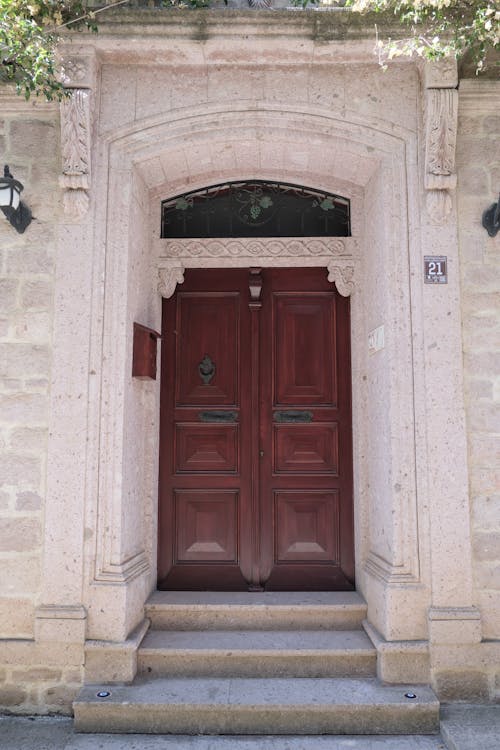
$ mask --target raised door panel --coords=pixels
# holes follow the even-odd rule
[[[331,474],[338,474],[338,434],[337,423],[331,424],[291,425],[273,424],[274,442],[273,466],[275,474],[302,474],[306,473]]]
[[[315,405],[336,405],[336,395],[335,339],[334,335],[335,321],[335,307],[332,295],[292,294],[277,293],[274,297],[275,334],[274,343],[274,405],[286,404]]]
[[[178,491],[174,493],[176,527],[175,540],[175,563],[202,562],[207,565],[213,562],[238,562],[238,493],[229,491],[204,491]]]
[[[339,507],[337,491],[324,492],[276,491],[274,495],[274,506],[276,537],[276,563],[291,562],[324,563],[339,564]]]
[[[239,297],[231,292],[217,294],[208,292],[195,294],[180,292],[178,299],[176,333],[177,338],[176,375],[177,406],[235,405],[238,400],[239,324]]]
[[[238,456],[239,440],[238,425],[201,425],[197,423],[178,423],[176,427],[175,444],[175,473],[210,473],[214,472],[227,473],[238,473]]]

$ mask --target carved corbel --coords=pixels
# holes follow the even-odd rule
[[[444,222],[452,210],[452,202],[450,192],[456,188],[457,180],[455,169],[458,105],[458,93],[456,89],[456,61],[446,60],[446,64],[428,64],[425,75],[426,98],[425,167],[425,177],[424,184],[427,191],[427,209],[432,219],[438,223]]]
[[[333,264],[328,264],[328,281],[335,284],[337,290],[342,296],[347,297],[351,295],[354,291],[355,286],[354,281],[354,266],[341,266]]]
[[[95,85],[97,66],[95,49],[82,45],[75,47],[74,42],[70,45],[62,44],[59,48],[59,66],[61,81],[67,90],[68,96],[62,100],[60,107],[61,121],[61,143],[62,173],[59,183],[64,190],[64,205],[65,213],[74,219],[81,219],[88,210],[91,173],[91,109],[91,92]]]
[[[88,210],[89,203],[90,175],[90,90],[74,88],[69,96],[61,102],[61,133],[62,175],[59,182],[64,189],[64,210],[70,216],[79,220]]]
[[[161,296],[165,298],[170,298],[175,292],[177,284],[182,284],[184,281],[184,270],[183,266],[175,266],[177,267],[160,268],[158,273],[159,277],[158,287],[158,291]]]

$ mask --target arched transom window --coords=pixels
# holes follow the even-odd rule
[[[340,196],[304,187],[278,182],[255,181],[231,182],[180,195],[162,202],[162,238],[258,237],[293,237],[350,236],[350,201]]]

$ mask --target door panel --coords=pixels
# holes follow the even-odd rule
[[[338,492],[318,492],[276,491],[274,495],[276,541],[275,539],[276,551],[275,559],[278,564],[288,562],[327,562],[338,565],[339,561],[339,552],[338,535],[339,523]]]
[[[261,329],[262,360],[267,362],[268,374],[261,372],[261,442],[264,455],[260,474],[262,575],[266,589],[299,589],[303,588],[350,589],[353,583],[353,562],[350,381],[348,300],[341,298],[328,282],[323,269],[300,269],[283,271],[273,269],[268,271],[264,287],[263,306],[269,311]]]
[[[176,427],[175,442],[175,465],[176,473],[188,473],[221,472],[238,473],[238,425],[201,425],[197,423],[178,423]]]
[[[325,473],[338,474],[338,431],[336,422],[329,424],[293,425],[273,424],[274,438],[274,474],[300,473]]]
[[[172,299],[164,302],[161,416],[159,561],[159,588],[250,589],[348,589],[353,587],[353,550],[349,322],[348,300],[341,298],[327,281],[325,269],[265,269],[259,274],[254,270],[190,271]],[[261,299],[254,294],[262,282]],[[255,292],[249,294],[249,276]]]
[[[163,319],[160,465],[159,550],[158,562],[160,586],[170,588],[202,588],[243,589],[250,574],[249,550],[241,543],[242,531],[250,524],[250,468],[248,427],[249,351],[240,344],[249,338],[249,324],[247,272],[193,273],[173,298],[164,302]]]
[[[238,399],[239,311],[240,296],[231,293],[223,294],[194,294],[180,293],[177,318],[178,330],[182,332],[177,336],[178,345],[176,378],[177,390],[177,402],[178,406],[199,405],[235,405]],[[207,358],[204,376],[202,362]]]
[[[318,294],[301,295],[276,293],[273,297],[274,331],[271,331],[274,341],[274,366],[275,388],[274,404],[299,404],[304,406],[314,404],[335,404],[334,342],[335,310],[334,298],[331,293],[325,296]]]
[[[202,561],[221,561],[237,563],[238,554],[237,531],[238,527],[238,493],[233,491],[202,490],[204,491],[175,491],[176,548],[175,563]]]

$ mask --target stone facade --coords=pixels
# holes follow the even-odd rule
[[[74,39],[61,49],[71,98],[62,105],[24,102],[1,90],[0,144],[13,174],[25,184],[25,199],[36,217],[22,236],[0,221],[0,563],[0,705],[17,712],[70,711],[71,698],[83,680],[132,679],[136,648],[145,631],[144,602],[155,587],[159,385],[130,378],[132,322],[161,328],[161,296],[172,295],[186,268],[271,266],[321,266],[352,305],[353,411],[357,586],[369,605],[367,629],[377,648],[382,679],[430,682],[443,699],[493,699],[500,683],[500,560],[498,420],[499,237],[489,238],[479,222],[500,188],[499,83],[458,78],[454,64],[425,67],[411,61],[397,62],[382,72],[373,56],[370,32],[340,34],[332,15],[280,11],[274,15],[199,11],[191,14],[165,13],[118,14],[94,36]],[[308,243],[171,242],[159,239],[160,201],[183,191],[234,179],[277,179],[340,193],[351,200],[353,236],[312,250]],[[448,285],[423,284],[423,255],[447,255]],[[369,349],[370,333],[384,326],[384,348]]]
[[[498,115],[498,83],[466,80],[462,83],[460,91],[459,134],[457,154],[459,181],[458,206],[462,296],[464,361],[469,453],[471,521],[473,531],[474,583],[482,613],[484,638],[498,639],[498,624],[500,620],[500,518],[499,388],[500,292],[499,236],[491,239],[481,226],[478,218],[497,198],[500,182],[500,119]]]

